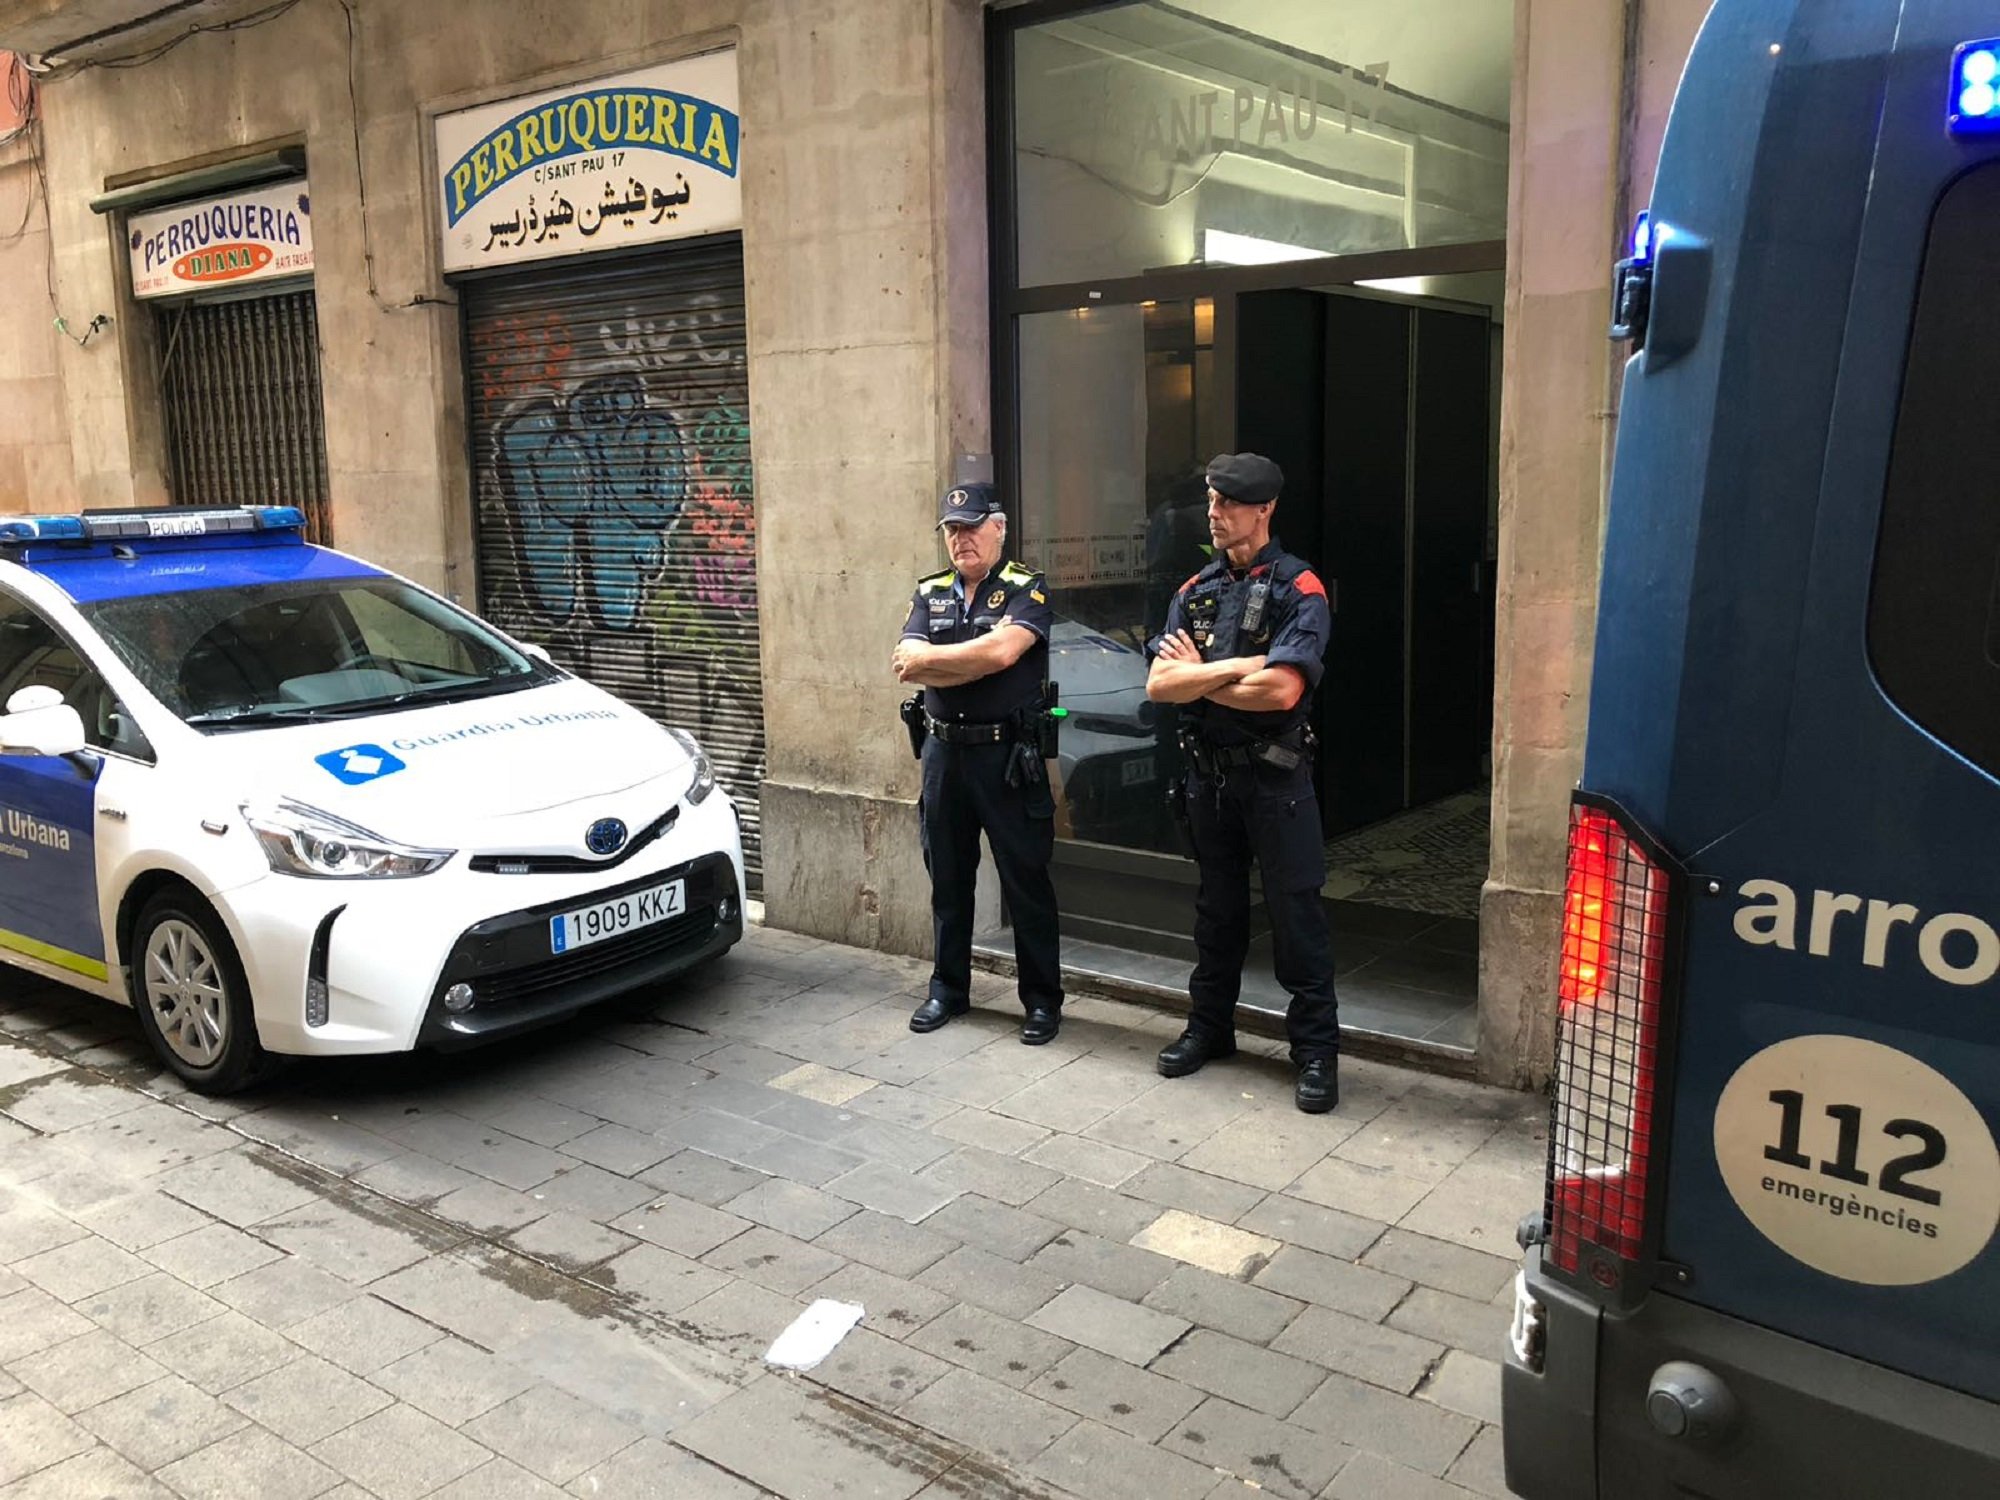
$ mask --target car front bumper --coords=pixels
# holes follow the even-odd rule
[[[604,998],[672,975],[727,949],[743,932],[741,838],[730,798],[719,792],[696,807],[683,806],[672,830],[628,860],[599,870],[512,874],[471,871],[463,854],[435,874],[400,880],[316,881],[274,874],[214,897],[244,963],[263,1047],[275,1053],[325,1056],[405,1051],[419,1045],[464,1046],[545,1024]],[[680,876],[689,879],[687,910],[678,917],[557,956],[549,948],[549,916]],[[443,991],[461,979],[488,994],[461,1016],[442,1011]],[[318,1019],[308,999],[316,984],[324,987],[324,1020]]]
[[[683,972],[730,948],[743,934],[743,909],[733,866],[726,855],[717,853],[593,893],[592,900],[613,900],[669,878],[686,880],[686,908],[676,917],[558,955],[550,953],[549,920],[575,903],[566,900],[489,919],[466,929],[453,944],[435,984],[418,1037],[418,1044],[452,1050],[506,1037],[556,1021],[588,1005]],[[456,1013],[447,1007],[446,995],[460,984],[472,993],[470,1008]]]

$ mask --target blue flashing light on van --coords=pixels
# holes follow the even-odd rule
[[[1990,351],[2000,345],[2000,48],[1992,5],[1965,0],[1716,0],[1689,58],[1665,136],[1654,194],[1614,281],[1613,335],[1629,340],[1605,538],[1584,769],[1571,813],[1560,957],[1550,1159],[1543,1205],[1527,1219],[1502,1383],[1507,1483],[1526,1500],[2000,1496],[2000,587],[2000,499],[1989,481]]]
[[[1954,52],[1952,64],[1952,107],[1949,118],[1950,128],[1956,131],[2000,130],[2000,37],[1983,41],[1962,43]]]

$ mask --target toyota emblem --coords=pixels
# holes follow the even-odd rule
[[[627,843],[628,831],[624,822],[615,818],[604,818],[593,823],[586,832],[585,845],[591,853],[602,856],[613,854],[622,848]]]

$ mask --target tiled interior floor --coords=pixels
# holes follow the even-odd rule
[[[1330,840],[1327,846],[1329,872],[1327,894],[1334,898],[1431,914],[1476,919],[1481,888],[1487,872],[1490,837],[1490,788],[1479,788],[1434,802]]]
[[[1330,842],[1327,899],[1343,1028],[1451,1052],[1469,1053],[1477,1046],[1478,900],[1487,867],[1490,793],[1482,790],[1456,795]],[[1186,959],[1071,938],[1063,946],[1064,968],[1112,986],[1164,998],[1185,997],[1189,966]],[[1274,977],[1269,934],[1253,942],[1244,977],[1242,1005],[1281,1018],[1289,999]],[[1011,933],[996,927],[978,934],[974,946],[984,954],[1011,958]]]

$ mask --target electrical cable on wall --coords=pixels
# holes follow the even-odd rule
[[[43,134],[37,83],[22,59],[12,54],[3,54],[6,64],[4,82],[8,103],[22,124],[0,137],[0,146],[17,138],[25,140],[33,173],[26,186],[21,221],[15,229],[0,237],[0,243],[18,242],[28,231],[37,192],[44,209],[45,284],[56,331],[81,347],[86,347],[95,335],[111,324],[110,316],[101,312],[93,317],[80,336],[72,330],[57,300],[53,248],[53,229],[46,169],[42,150]]]
[[[224,33],[251,29],[277,19],[296,7],[302,0],[279,0],[275,4],[234,20],[209,24],[190,24],[187,29],[155,47],[136,53],[109,59],[87,59],[74,64],[74,70],[79,72],[92,68],[131,68],[155,61],[194,37],[206,33]]]
[[[338,0],[345,14],[347,34],[347,75],[356,185],[367,290],[372,300],[384,311],[398,311],[426,305],[456,306],[456,299],[435,297],[419,292],[403,303],[389,303],[379,293],[375,275],[371,230],[363,166],[358,97],[356,16],[351,0]]]
[[[357,18],[351,0],[335,0],[342,8],[346,28],[348,89],[350,101],[350,118],[366,284],[371,299],[384,311],[397,311],[427,305],[456,306],[455,298],[430,296],[420,291],[403,303],[388,302],[381,296],[376,279],[372,242],[372,231],[363,170],[358,100]],[[224,33],[248,30],[279,19],[297,7],[303,0],[281,0],[233,21],[192,25],[159,45],[117,58],[81,60],[68,68],[76,73],[92,68],[133,68],[154,62],[192,38],[205,33]],[[84,341],[109,320],[100,316],[78,342]],[[58,314],[57,325],[67,336],[75,337]],[[33,65],[23,61],[22,67],[32,85]],[[42,188],[46,205],[46,181]]]

